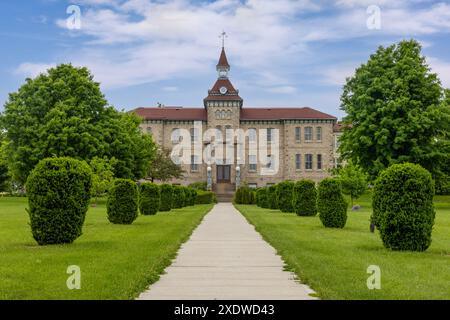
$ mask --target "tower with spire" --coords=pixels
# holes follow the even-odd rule
[[[239,95],[239,91],[235,89],[230,80],[229,79],[229,73],[231,68],[228,62],[225,50],[224,43],[225,33],[222,33],[223,40],[222,41],[222,48],[218,63],[216,66],[216,69],[218,73],[218,78],[212,88],[208,92],[208,96],[204,100],[204,108],[213,107],[225,107],[229,108],[236,107],[241,108],[243,103],[242,99]]]

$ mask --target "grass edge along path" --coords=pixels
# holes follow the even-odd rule
[[[372,299],[450,299],[450,218],[450,197],[441,198],[436,204],[436,218],[431,248],[424,252],[396,252],[384,248],[378,233],[369,233],[370,199],[361,202],[363,208],[357,212],[348,211],[349,218],[345,229],[329,229],[322,226],[318,217],[299,217],[294,214],[281,213],[277,210],[264,209],[248,205],[235,205],[247,220],[261,234],[264,239],[274,247],[285,262],[289,270],[297,274],[301,281],[315,290],[321,299],[361,299],[365,300]],[[367,280],[370,275],[366,272],[369,265],[379,265],[381,269],[381,290],[372,290],[367,289]]]
[[[113,225],[107,221],[105,202],[101,201],[97,207],[89,209],[83,229],[83,234],[73,244],[40,246],[32,238],[29,223],[29,218],[25,210],[28,199],[3,197],[0,202],[0,300],[10,299],[15,300],[56,299],[68,300],[93,299],[111,300],[118,299],[134,299],[151,284],[157,281],[165,268],[171,264],[181,246],[189,239],[192,233],[215,205],[199,205],[157,214],[153,216],[140,215],[132,225]],[[68,277],[67,268],[72,265],[78,265],[81,270],[81,290],[69,290],[66,284]]]

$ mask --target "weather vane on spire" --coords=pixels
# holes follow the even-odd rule
[[[222,48],[224,48],[225,42],[225,38],[226,38],[228,37],[225,31],[224,31],[220,34],[219,38],[222,38]]]

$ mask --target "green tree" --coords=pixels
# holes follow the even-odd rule
[[[89,164],[93,173],[92,185],[92,192],[95,199],[95,207],[98,201],[98,197],[106,193],[111,187],[113,183],[114,179],[114,167],[118,161],[114,158],[111,159],[94,157]]]
[[[367,189],[367,177],[365,173],[357,166],[350,162],[341,168],[337,172],[337,176],[341,183],[343,193],[349,195],[351,199],[351,206],[353,207],[354,200],[360,197]]]
[[[119,112],[108,104],[97,83],[93,81],[93,77],[87,68],[76,68],[69,64],[62,64],[33,79],[27,79],[18,91],[10,94],[1,118],[1,125],[6,131],[8,163],[14,179],[23,183],[38,161],[45,158],[66,156],[88,161],[95,157],[116,158],[115,175],[122,178],[138,179],[143,177],[155,152],[155,145],[150,136],[144,134],[139,130],[140,118],[133,114]]]
[[[430,69],[421,53],[421,45],[416,41],[410,40],[386,47],[379,47],[366,63],[357,68],[355,75],[347,80],[341,99],[341,108],[347,115],[343,120],[344,130],[341,140],[340,151],[344,159],[350,159],[367,173],[372,181],[380,171],[392,164],[406,162],[418,163],[429,170],[435,175],[441,171],[443,166],[449,159],[449,150],[440,148],[441,144],[448,144],[448,137],[450,118],[448,103],[449,98],[445,99],[444,91],[436,74],[430,72]]]
[[[161,148],[158,148],[156,152],[156,156],[150,164],[147,171],[147,179],[149,179],[153,182],[157,180],[165,182],[171,179],[179,179],[183,177],[184,171],[180,165],[175,164],[172,160],[170,156],[170,150]]]
[[[0,131],[0,192],[5,192],[8,188],[8,184],[10,179],[9,172],[6,159],[5,158],[6,141],[5,141],[4,137],[4,133]]]

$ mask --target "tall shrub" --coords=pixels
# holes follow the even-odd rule
[[[160,185],[160,197],[161,195],[160,211],[170,211],[172,207],[173,190],[173,186],[169,184],[164,184]]]
[[[273,209],[278,209],[277,193],[277,189],[276,185],[271,185],[273,186],[269,186],[268,189],[267,196],[268,208]]]
[[[433,203],[434,187],[432,178],[429,172],[419,165],[406,163],[394,165],[382,172],[376,181],[374,189],[373,208],[373,212],[372,219],[379,229],[382,241],[385,247],[395,250],[425,251],[430,246],[432,230],[434,224],[435,214]]]
[[[109,222],[116,224],[132,224],[138,215],[138,190],[134,181],[127,179],[116,179],[113,184],[113,185],[108,194],[107,205],[107,214]]]
[[[28,198],[30,223],[33,238],[41,245],[52,244],[71,243],[81,235],[86,213],[88,209],[90,200],[92,183],[92,172],[89,166],[84,162],[69,158],[53,158],[40,161],[28,177],[26,185]]]
[[[184,188],[181,186],[175,185],[174,184],[173,189],[172,208],[182,208],[184,207],[185,199],[185,195]]]
[[[143,183],[140,187],[139,206],[141,214],[146,215],[154,215],[159,211],[161,199],[160,188],[156,184],[150,183]]]
[[[297,215],[304,216],[315,216],[317,213],[317,190],[314,182],[310,180],[300,180],[295,183],[293,190],[293,198],[292,202],[294,211]]]
[[[267,193],[268,189],[265,187],[263,188],[259,188],[256,192],[256,205],[262,208],[268,208]]]
[[[292,203],[293,192],[294,182],[290,181],[285,181],[278,184],[277,185],[276,192],[278,205],[279,209],[283,212],[293,212],[293,208]]]
[[[342,228],[345,226],[347,218],[347,203],[343,196],[341,186],[339,180],[335,178],[326,178],[319,183],[318,192],[317,206],[319,214],[320,219],[325,227],[336,228]]]
[[[186,189],[188,190],[187,191],[188,197],[187,205],[192,206],[194,206],[196,201],[197,194],[197,190],[190,187]]]

